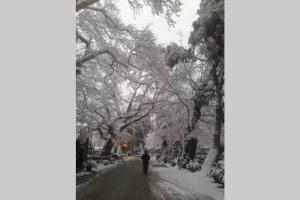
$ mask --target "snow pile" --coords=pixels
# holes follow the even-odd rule
[[[169,167],[169,166],[163,163],[158,163],[156,162],[152,164],[152,167]]]
[[[156,156],[151,154],[150,157],[150,161],[156,161]]]
[[[76,174],[76,178],[77,177],[88,175],[96,172],[102,171],[101,172],[107,171],[107,170],[115,167],[120,163],[115,163],[107,165],[103,165],[102,163],[98,164],[95,164],[95,167],[94,164],[91,172],[87,171],[82,171]]]
[[[95,170],[95,171],[100,172],[98,171],[104,172],[108,171],[108,170],[113,168],[119,165],[121,163],[115,163],[108,165],[98,164]]]
[[[224,200],[224,189],[220,188],[218,188],[218,185],[211,182],[211,180],[201,172],[190,173],[190,172],[183,170],[179,170],[179,169],[175,167],[170,167],[172,168],[153,168],[153,171],[158,172],[159,176],[165,181],[161,183],[161,187],[165,187],[178,193],[182,195],[191,195],[191,193],[195,194],[199,194],[211,197],[216,200]]]
[[[124,161],[129,161],[138,159],[138,157],[130,156],[126,157],[125,156]]]
[[[94,168],[92,169],[94,170],[90,172],[86,171],[80,172],[76,174],[76,177],[79,178],[85,178],[86,175],[88,178],[88,180],[83,182],[84,183],[78,183],[80,184],[76,185],[76,188],[79,189],[86,187],[89,183],[101,174],[105,173],[114,168],[118,166],[121,163],[113,163],[115,164],[107,165],[99,164]],[[91,175],[89,178],[88,175]]]
[[[80,172],[75,175],[78,177],[83,176],[91,174],[91,172],[85,171],[81,172]]]

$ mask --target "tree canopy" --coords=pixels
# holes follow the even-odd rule
[[[151,130],[172,143],[181,140],[196,130],[200,130],[199,123],[206,124],[209,128],[213,126],[213,147],[220,152],[221,148],[220,138],[224,124],[224,0],[202,0],[197,13],[199,17],[192,23],[193,29],[189,38],[189,48],[185,48],[173,43],[165,47],[157,44],[155,37],[149,28],[139,29],[132,25],[123,23],[119,16],[116,4],[111,0],[96,1],[92,0],[77,0],[76,5],[76,61],[77,107],[76,112],[78,128],[87,127],[91,130],[97,130],[103,138],[108,134],[114,137],[131,137],[135,134],[143,135]],[[150,6],[154,15],[163,15],[170,26],[175,25],[172,17],[180,12],[182,3],[178,0],[163,0],[159,1],[151,0],[129,0],[128,2],[135,12],[145,6]]]

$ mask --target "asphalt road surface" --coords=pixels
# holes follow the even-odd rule
[[[76,196],[76,200],[213,200],[212,198],[204,196],[200,194],[191,194],[187,196],[184,196],[177,192],[164,189],[160,186],[167,180],[162,180],[158,175],[158,174],[151,170],[151,167],[149,167],[148,176],[144,176],[142,169],[142,160],[138,159],[128,161],[103,174],[100,175],[87,185],[85,187],[77,189]]]

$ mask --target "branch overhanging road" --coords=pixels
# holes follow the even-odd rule
[[[149,172],[148,176],[144,176],[142,169],[142,162],[139,157],[135,159],[128,161],[101,175],[96,178],[90,183],[86,186],[82,188],[77,189],[76,196],[76,200],[213,200],[212,198],[199,194],[194,194],[178,184],[169,182],[163,179],[155,172],[149,166]],[[176,191],[176,187],[181,190],[185,190],[184,194]]]

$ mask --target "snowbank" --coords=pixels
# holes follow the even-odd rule
[[[96,169],[94,170],[98,172],[101,171],[103,173],[104,173],[115,167],[119,165],[121,163],[115,163],[113,164],[107,165],[105,166],[101,164],[98,164]]]
[[[83,182],[83,183],[78,184],[76,187],[78,189],[82,188],[86,186],[93,180],[101,174],[105,173],[112,169],[121,164],[122,163],[118,163],[120,162],[104,166],[103,164],[99,163],[95,169],[94,167],[92,172],[83,171],[85,172],[80,172],[76,174],[76,177],[82,179],[79,177],[81,177],[85,178],[83,177],[89,175],[91,176],[86,178],[88,178],[88,180]]]
[[[83,176],[91,174],[91,172],[83,171],[84,172],[80,172],[76,174],[76,178],[77,177]]]
[[[137,157],[133,156],[129,156],[123,159],[126,161],[129,161],[138,159],[139,158],[141,157],[139,156],[140,157],[136,156]]]
[[[192,193],[205,195],[213,198],[216,200],[224,200],[224,189],[222,188],[218,188],[218,185],[211,182],[211,180],[206,176],[203,173],[199,172],[192,173],[188,171],[184,170],[180,170],[176,167],[162,168],[158,168],[154,167],[153,171],[157,172],[161,178],[165,180],[164,184],[168,187],[183,195]]]

